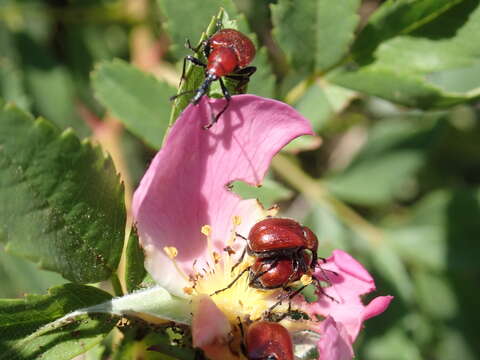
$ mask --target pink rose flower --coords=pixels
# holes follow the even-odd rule
[[[239,355],[231,347],[242,342],[238,321],[246,323],[261,319],[283,290],[260,290],[249,286],[247,273],[226,290],[214,295],[217,290],[225,288],[243,270],[251,264],[251,258],[234,267],[245,244],[244,240],[236,237],[235,233],[247,235],[253,224],[275,212],[264,209],[255,199],[243,200],[230,190],[229,185],[237,179],[259,187],[267,171],[272,157],[294,138],[303,135],[314,135],[309,122],[290,106],[280,102],[251,95],[234,96],[228,109],[217,124],[207,131],[201,128],[209,122],[211,112],[218,113],[226,100],[212,100],[204,97],[198,105],[187,107],[172,128],[163,147],[155,157],[134,195],[133,212],[145,256],[146,269],[157,283],[176,296],[192,299],[192,332],[194,345],[203,349],[208,357],[215,359],[236,359]],[[320,262],[314,275],[330,284],[315,304],[307,304],[300,295],[296,297],[294,306],[312,316],[319,314],[325,317],[324,321],[296,321],[287,317],[281,322],[292,334],[303,329],[316,331],[320,335],[317,346],[320,359],[349,359],[353,357],[352,345],[364,321],[383,312],[391,301],[391,297],[378,297],[365,306],[359,296],[375,290],[373,280],[366,270],[347,253],[338,250],[324,263]],[[278,313],[286,311],[286,305],[275,308]]]

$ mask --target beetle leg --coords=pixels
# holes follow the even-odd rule
[[[243,277],[243,275],[246,271],[250,270],[250,266],[246,268],[243,271],[237,275],[234,280],[233,280],[224,288],[220,289],[209,295],[210,296],[212,296],[224,291],[230,288],[235,282],[239,280],[242,275]]]
[[[246,346],[244,342],[245,336],[245,332],[243,326],[243,325],[239,316],[237,316],[239,330],[240,330],[242,341],[240,345],[241,350],[243,355],[246,357],[247,357],[247,351]]]
[[[248,67],[246,67],[238,70],[233,73],[226,76],[227,78],[232,79],[238,81],[238,82],[235,88],[237,92],[244,93],[246,89],[245,88],[246,84],[248,84],[250,76],[256,71],[256,67],[252,66]]]
[[[231,272],[233,272],[236,267],[242,262],[243,262],[243,260],[245,256],[247,249],[246,247],[245,247],[241,255],[236,264],[232,267]]]
[[[294,264],[293,270],[288,279],[284,285],[285,285],[293,281],[293,279],[297,274],[300,267],[300,262],[297,258],[293,260],[293,264]]]
[[[275,307],[279,306],[282,302],[288,298],[289,300],[289,310],[291,305],[291,300],[308,286],[309,285],[303,285],[298,289],[292,292],[287,292],[283,294],[283,297],[282,295],[279,301],[278,301],[270,307],[267,311],[269,313],[271,313]],[[285,288],[284,290],[288,291],[289,288]]]
[[[275,267],[278,263],[278,259],[273,259],[273,260],[270,264],[269,268],[266,270],[256,274],[255,275],[252,279],[250,279],[249,285],[251,285],[259,278]]]
[[[223,82],[222,77],[218,78],[222,91],[223,94],[226,100],[226,103],[222,110],[216,115],[214,117],[212,113],[212,118],[209,124],[205,125],[203,129],[208,129],[212,127],[218,120],[222,114],[226,111],[230,103],[231,97],[230,93]]]
[[[169,101],[173,101],[179,97],[180,97],[186,94],[191,93],[193,93],[197,90],[189,90],[185,91],[170,97],[169,100]]]
[[[202,46],[205,46],[207,42],[205,41],[200,42],[196,47],[193,47],[191,44],[189,39],[186,39],[184,46],[188,49],[194,52],[194,53],[198,53],[198,52]]]
[[[206,65],[202,61],[190,55],[189,55],[183,58],[182,74],[180,80],[179,87],[184,79],[185,79],[186,66],[186,62],[189,61],[198,66],[204,67],[205,69]]]
[[[216,31],[214,32],[217,32],[223,28],[223,24],[221,19],[219,17],[216,22]]]
[[[338,303],[340,302],[333,297],[328,294],[324,291],[319,279],[313,276],[312,275],[312,279],[316,282],[316,287],[319,292],[323,295],[330,299],[332,301]],[[322,272],[324,272],[323,270],[322,268]]]
[[[291,309],[291,298],[288,304],[288,310],[279,316],[274,317],[272,312],[270,311],[273,310],[273,307],[271,307],[266,311],[264,316],[270,321],[279,322],[286,318],[286,317],[291,315],[292,310]],[[277,303],[280,304],[281,302]]]
[[[240,77],[249,77],[255,73],[257,69],[255,66],[249,66],[237,70],[233,73],[227,76],[234,78],[233,77],[237,76],[237,78]]]
[[[246,241],[248,241],[248,239],[244,236],[236,232],[235,234],[236,236],[241,238],[242,239]]]

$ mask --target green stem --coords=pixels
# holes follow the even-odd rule
[[[113,273],[110,280],[113,288],[114,294],[115,296],[119,297],[124,295],[120,281],[116,273]]]
[[[293,187],[301,193],[308,199],[322,205],[326,205],[333,209],[337,214],[347,224],[369,242],[371,246],[379,246],[383,238],[383,232],[370,223],[354,210],[347,205],[330,194],[327,188],[320,182],[310,177],[306,174],[292,161],[285,154],[279,154],[272,160],[272,167],[277,173]]]

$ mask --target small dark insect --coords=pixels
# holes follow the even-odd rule
[[[212,82],[218,80],[220,84],[222,92],[227,102],[223,109],[217,114],[212,116],[210,123],[203,127],[207,129],[215,124],[228,107],[231,99],[231,95],[224,83],[223,77],[231,78],[238,81],[236,88],[238,92],[243,92],[250,76],[256,71],[256,67],[248,66],[252,61],[256,52],[255,47],[251,40],[244,34],[234,29],[221,29],[205,41],[200,44],[197,48],[193,48],[187,39],[186,46],[196,53],[203,45],[203,52],[207,60],[206,64],[193,56],[186,56],[184,59],[181,81],[185,78],[186,62],[189,61],[205,69],[205,79],[198,89],[191,91],[186,91],[170,98],[171,100],[188,93],[195,92],[190,103],[199,104],[200,100],[208,91]]]
[[[250,360],[293,360],[294,358],[293,345],[292,340],[288,331],[285,327],[276,322],[262,321],[258,321],[253,323],[248,327],[245,339],[244,354]],[[241,326],[241,330],[243,334],[243,330]]]

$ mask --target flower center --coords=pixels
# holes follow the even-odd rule
[[[239,262],[237,252],[232,250],[236,237],[234,228],[240,224],[240,218],[234,218],[233,222],[234,226],[231,237],[227,243],[227,246],[222,254],[211,252],[211,262],[213,265],[208,270],[200,272],[196,271],[193,278],[192,291],[193,294],[209,294],[219,309],[225,314],[231,323],[249,320],[255,321],[261,318],[275,301],[281,290],[265,290],[254,288],[250,284],[249,270],[253,259],[246,255],[245,259]],[[206,237],[208,242],[211,243],[211,228],[208,226],[204,226],[201,231]],[[279,306],[279,310],[285,306]]]

